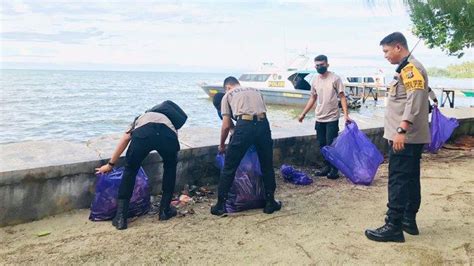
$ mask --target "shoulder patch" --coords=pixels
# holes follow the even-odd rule
[[[402,69],[401,73],[401,77],[404,85],[406,89],[406,91],[421,90],[425,89],[425,81],[423,76],[419,70],[411,63],[409,63]]]

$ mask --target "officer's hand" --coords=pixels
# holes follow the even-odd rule
[[[226,146],[223,146],[219,145],[218,150],[219,154],[224,154],[226,150],[225,147]]]
[[[305,114],[301,113],[303,114],[301,114],[298,116],[298,120],[300,123],[303,122],[304,118],[305,118]]]
[[[99,168],[95,168],[96,172],[95,174],[101,174],[109,172],[114,168],[111,165],[107,164],[104,165]]]
[[[346,125],[352,123],[353,120],[347,115],[346,117],[345,115],[345,123]]]
[[[403,150],[404,148],[404,147],[406,136],[405,134],[396,133],[394,138],[393,141],[393,149],[395,152],[399,152]]]

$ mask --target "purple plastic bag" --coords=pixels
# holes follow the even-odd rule
[[[370,185],[373,180],[379,166],[383,161],[383,156],[377,148],[363,132],[359,130],[355,122],[346,125],[344,131],[333,141],[332,145],[323,147],[321,151],[326,160],[342,172],[349,180],[355,184]]]
[[[306,173],[299,171],[295,169],[291,166],[285,164],[281,166],[280,171],[285,181],[288,182],[298,185],[308,185],[312,183],[313,181]]]
[[[98,174],[99,179],[96,185],[95,197],[91,205],[91,212],[89,218],[92,221],[99,221],[110,220],[114,218],[117,208],[117,200],[118,192],[124,170],[124,166],[120,168],[114,169],[110,172],[105,174]],[[136,177],[135,185],[129,207],[128,217],[133,217],[145,214],[150,210],[150,194],[148,184],[148,178],[141,166]]]
[[[453,132],[459,125],[457,119],[453,118],[449,118],[443,115],[440,111],[437,106],[434,106],[432,114],[430,129],[431,137],[431,143],[426,145],[425,148],[428,152],[432,153],[436,153],[444,144],[450,137]]]
[[[254,146],[251,146],[244,156],[236,172],[234,181],[230,190],[228,198],[225,205],[226,212],[231,213],[238,212],[250,209],[263,208],[265,204],[264,195],[264,191],[261,178],[262,173],[261,172],[258,156]],[[225,154],[218,154],[216,157],[216,166],[222,170],[225,162]]]

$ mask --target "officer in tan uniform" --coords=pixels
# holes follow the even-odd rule
[[[421,199],[420,190],[420,162],[423,146],[431,141],[428,120],[428,80],[427,73],[423,65],[412,56],[408,49],[407,42],[403,34],[396,32],[387,36],[380,42],[386,59],[392,64],[398,64],[394,79],[390,84],[387,107],[385,112],[384,131],[384,136],[390,143],[389,160],[388,205],[387,215],[384,226],[374,230],[366,230],[365,233],[368,238],[375,241],[384,241],[405,242],[403,231],[412,235],[418,235],[419,233],[415,218],[419,208]]]
[[[106,173],[112,170],[123,152],[128,147],[125,159],[125,168],[119,188],[118,195],[118,203],[117,211],[112,223],[118,230],[127,229],[127,223],[129,204],[135,184],[135,179],[142,162],[152,150],[156,150],[162,158],[163,164],[162,198],[160,203],[159,220],[167,220],[177,215],[176,209],[170,205],[173,195],[176,180],[177,160],[177,155],[180,148],[177,133],[177,129],[181,127],[187,117],[185,114],[177,105],[170,101],[166,101],[152,108],[145,113],[136,118],[123,135],[114,151],[112,156],[108,163],[96,169],[96,173]],[[180,109],[173,115],[172,119],[163,113],[163,107],[167,109],[165,113],[174,113],[170,110]],[[183,120],[176,119],[176,116]]]
[[[211,207],[211,214],[216,215],[221,215],[225,213],[225,204],[230,189],[233,182],[236,170],[246,152],[251,145],[255,145],[261,166],[266,202],[263,212],[269,214],[281,209],[281,202],[274,200],[274,193],[276,188],[275,175],[273,168],[273,143],[269,123],[266,116],[266,107],[262,95],[257,89],[251,88],[242,88],[238,80],[234,77],[227,77],[224,81],[224,86],[227,92],[222,99],[221,108],[221,114],[223,118],[219,149],[219,153],[226,153],[226,157],[223,170],[222,169],[218,187],[218,200],[216,204]],[[232,122],[231,115],[237,120],[233,135],[228,146],[227,153],[225,147],[225,142],[229,134]]]

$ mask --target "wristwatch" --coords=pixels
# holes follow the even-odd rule
[[[107,164],[113,167],[115,166],[115,163],[113,163],[109,161]]]
[[[406,130],[401,127],[398,127],[396,130],[397,133],[401,134],[405,134],[408,132]]]

